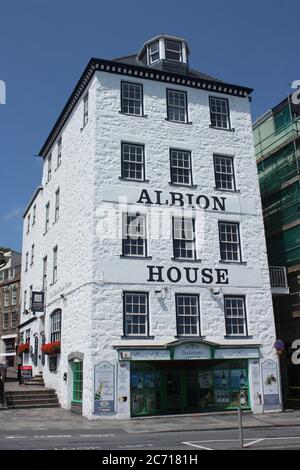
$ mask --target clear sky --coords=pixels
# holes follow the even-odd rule
[[[194,68],[226,81],[254,88],[252,107],[253,118],[257,117],[281,100],[291,91],[289,83],[300,78],[299,56],[300,30],[299,24],[300,10],[300,0],[184,0],[126,0],[6,0],[0,2],[0,79],[5,81],[7,89],[6,105],[0,105],[0,245],[9,246],[17,250],[21,249],[22,220],[23,211],[41,179],[41,160],[36,156],[90,57],[111,59],[137,52],[144,41],[160,33],[182,36],[188,40],[191,50],[190,65]]]

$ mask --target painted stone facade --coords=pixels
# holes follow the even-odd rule
[[[216,366],[221,360],[245,360],[248,377],[248,405],[255,412],[280,408],[281,400],[277,374],[277,399],[264,403],[261,364],[270,359],[276,371],[277,358],[273,347],[275,336],[269,276],[248,97],[219,92],[217,88],[208,90],[176,82],[176,75],[172,72],[160,79],[142,76],[142,69],[137,65],[118,68],[115,62],[115,69],[95,70],[81,96],[76,99],[56,138],[42,153],[44,159],[42,183],[24,214],[22,293],[27,292],[27,305],[22,304],[21,333],[29,332],[31,344],[38,337],[38,354],[34,364],[29,353],[23,356],[24,364],[32,364],[34,375],[42,371],[46,386],[55,388],[63,408],[79,407],[87,418],[129,418],[133,413],[133,375],[129,372],[141,364],[172,369],[176,360],[203,367],[201,361]],[[195,220],[196,256],[194,261],[174,260],[172,237],[172,216],[178,214],[183,198],[190,212],[188,216]],[[147,216],[147,256],[134,259],[122,255],[122,218],[124,213],[138,213]],[[123,302],[125,292],[147,292],[149,315],[147,337],[131,337],[124,334]],[[199,299],[199,334],[195,337],[180,337],[176,328],[176,294],[197,295]],[[124,141],[144,145],[145,181],[132,181],[121,178],[121,146]],[[226,333],[224,314],[224,296],[242,296],[245,300],[248,335],[230,338]],[[218,223],[223,221],[239,223],[241,243],[241,263],[221,263]],[[193,178],[193,185],[187,187],[170,184],[170,149],[181,149],[191,151]],[[121,114],[120,92],[122,81],[142,84],[144,116]],[[213,156],[217,154],[231,156],[234,160],[236,191],[216,190]],[[56,370],[49,371],[50,356],[42,356],[40,345],[51,341],[51,314],[61,309],[61,351],[57,356]],[[167,121],[166,88],[186,92],[189,123]],[[209,96],[228,99],[231,130],[211,128]],[[46,288],[44,313],[33,314],[30,310],[29,298],[30,286],[36,291],[43,291],[43,281]],[[36,221],[27,234],[27,220],[35,205]],[[74,396],[74,379],[83,383],[82,396]],[[30,253],[34,243],[34,262],[26,269],[26,253]],[[83,121],[85,96],[88,92],[88,117]],[[59,217],[55,217],[56,192],[59,188]],[[57,273],[53,273],[54,248],[57,247]],[[47,278],[43,277],[43,260],[47,256]],[[58,141],[61,136],[61,161],[58,165]],[[49,202],[50,208],[46,231],[46,206]],[[95,393],[103,408],[94,405]],[[52,156],[50,179],[48,156]],[[94,374],[99,382],[94,384]],[[156,205],[158,192],[161,197]]]

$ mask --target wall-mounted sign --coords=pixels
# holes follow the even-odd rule
[[[202,359],[211,359],[211,350],[210,346],[205,344],[191,343],[187,343],[175,347],[174,350],[173,360],[181,360]]]
[[[169,360],[170,358],[170,352],[167,350],[150,350],[144,349],[146,350],[142,350],[120,351],[119,354],[119,360],[132,360],[136,361],[155,360]]]
[[[217,359],[255,359],[260,357],[259,354],[259,350],[256,348],[220,348],[215,350],[214,358]]]
[[[32,292],[31,303],[31,310],[34,312],[43,312],[44,310],[44,292],[40,292],[34,291]]]
[[[131,187],[108,185],[102,185],[102,200],[105,202],[114,202],[148,206],[152,208],[171,207],[190,208],[215,212],[219,211],[223,212],[240,213],[256,215],[256,208],[254,198],[244,198],[239,195],[229,195],[225,197],[221,197],[217,195],[197,194],[190,191],[186,193],[177,191],[164,191],[159,189]]]
[[[264,409],[275,409],[280,408],[279,391],[279,383],[278,370],[276,362],[272,360],[267,360],[262,363],[262,375],[263,389],[263,393]]]
[[[115,411],[115,366],[106,361],[100,363],[94,367],[94,414],[100,415],[107,413],[111,413]]]
[[[236,287],[259,287],[262,285],[261,271],[260,267],[250,268],[246,266],[229,266],[225,268],[220,266],[212,267],[196,267],[177,265],[169,263],[165,265],[153,265],[136,262],[132,260],[128,263],[125,259],[121,263],[103,262],[103,278],[105,283],[145,284],[154,285],[163,285],[194,286],[207,287],[228,285]],[[130,276],[127,275],[130,271]]]

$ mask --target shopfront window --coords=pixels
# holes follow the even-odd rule
[[[179,361],[169,362],[164,361],[159,364],[146,363],[131,363],[131,412],[132,416],[201,412],[224,410],[233,410],[240,406],[244,409],[250,409],[250,401],[248,391],[248,371],[247,360],[213,360],[211,361],[184,362]]]

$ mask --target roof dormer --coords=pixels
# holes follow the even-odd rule
[[[145,63],[145,65],[158,69],[174,71],[177,69],[188,69],[188,56],[190,52],[187,42],[185,39],[167,35],[159,35],[145,43],[138,54],[137,58]]]

